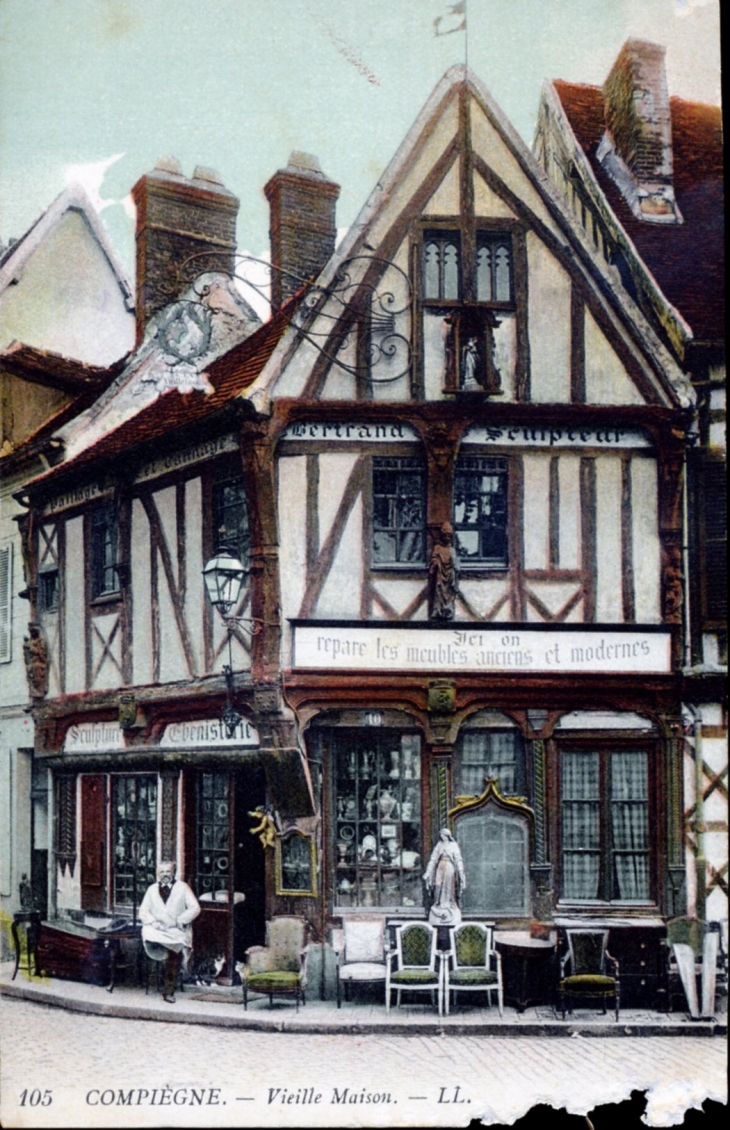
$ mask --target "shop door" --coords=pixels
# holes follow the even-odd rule
[[[201,905],[201,914],[194,924],[194,967],[202,975],[232,979],[236,961],[242,960],[246,947],[263,941],[265,912],[264,850],[258,840],[248,832],[254,820],[248,814],[265,801],[263,770],[256,766],[247,766],[231,770],[205,769],[198,771],[196,781],[194,843],[195,873],[193,886]]]

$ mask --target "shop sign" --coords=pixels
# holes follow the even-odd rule
[[[171,471],[179,469],[223,453],[237,451],[239,446],[236,437],[232,435],[226,435],[208,440],[186,449],[161,456],[143,465],[136,476],[135,481],[140,482],[153,478]]]
[[[63,746],[64,753],[91,753],[124,751],[126,749],[123,732],[117,722],[91,722],[72,725],[67,732]]]
[[[290,424],[285,430],[282,436],[282,440],[331,441],[358,441],[377,442],[414,441],[418,438],[412,427],[400,421],[374,423],[370,422],[318,421],[320,422],[298,422]]]
[[[557,631],[546,629],[481,629],[473,626],[423,629],[394,627],[386,625],[340,626],[295,624],[293,628],[293,666],[300,669],[423,671],[457,671],[462,670],[524,674],[620,673],[625,674],[662,674],[671,672],[671,636],[669,632],[579,630]]]
[[[629,429],[614,425],[561,424],[523,425],[509,423],[502,425],[474,425],[467,430],[462,439],[462,444],[471,444],[520,447],[617,448],[648,448],[652,446],[649,437],[638,429]]]
[[[246,718],[240,721],[232,737],[228,733],[226,726],[220,719],[204,719],[171,723],[166,726],[159,746],[164,749],[190,749],[259,747],[259,734],[255,727]]]

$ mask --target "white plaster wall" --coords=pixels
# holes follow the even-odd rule
[[[531,399],[538,403],[569,403],[571,396],[570,386],[571,326],[570,312],[571,302],[571,286],[569,277],[538,237],[532,232],[528,232],[526,238],[528,269],[528,320],[531,366]]]
[[[152,660],[151,629],[152,617],[150,583],[150,547],[149,526],[143,506],[139,500],[135,499],[132,505],[131,563],[133,684],[146,685],[152,682],[153,667]]]
[[[59,611],[47,613],[41,615],[42,630],[47,642],[48,654],[48,697],[56,697],[61,693],[59,664],[60,656],[60,636],[59,632],[60,620]]]
[[[362,498],[359,497],[352,509],[330,571],[314,611],[316,616],[322,618],[359,618],[363,578],[362,546],[363,530],[363,511]]]
[[[621,542],[621,460],[612,456],[596,458],[596,556],[597,574],[596,597],[596,620],[607,623],[620,622],[622,618]]]
[[[323,453],[319,460],[319,480],[318,503],[319,527],[319,549],[321,549],[331,530],[350,475],[358,457],[353,453]]]
[[[402,614],[423,591],[425,587],[425,573],[423,580],[413,580],[381,579],[376,573],[371,576],[371,585],[387,602],[398,615]],[[372,616],[376,619],[389,619],[390,615],[374,600]],[[427,618],[428,604],[427,597],[412,618],[416,620],[422,620]]]
[[[631,466],[632,513],[632,536],[636,618],[639,623],[659,623],[661,619],[660,582],[661,556],[658,526],[658,489],[656,461],[652,458],[637,457],[632,459]]]
[[[562,234],[558,230],[554,221],[532,181],[524,172],[495,129],[487,119],[479,106],[472,99],[471,108],[472,137],[474,149],[494,171],[517,198],[522,200],[551,231],[562,239]]]
[[[547,569],[549,561],[549,489],[550,455],[530,454],[523,458],[524,488],[524,517],[523,521],[524,557],[524,565],[526,570]]]
[[[160,682],[168,682],[188,678],[189,672],[175,616],[174,608],[166,575],[163,566],[162,557],[158,553],[158,585],[160,620]],[[176,492],[173,486],[155,492],[154,499],[159,515],[163,535],[169,551],[173,580],[176,585],[178,573],[177,535],[176,522]]]
[[[610,405],[633,404],[643,404],[644,400],[633,382],[628,376],[621,362],[589,311],[585,309],[585,374],[586,398],[588,403]]]
[[[108,689],[122,686],[121,667],[121,626],[117,627],[116,633],[105,654],[104,647],[95,629],[99,631],[105,640],[109,640],[112,630],[118,623],[120,616],[120,612],[116,609],[110,614],[93,617],[91,633],[92,647],[92,669],[93,689]],[[113,663],[111,657],[117,662],[118,667]],[[69,646],[74,646],[71,640]],[[103,654],[103,661],[99,664]]]
[[[509,621],[513,618],[509,596],[509,581],[503,577],[498,579],[469,579],[468,575],[462,571],[458,587],[479,618],[486,616],[502,598],[507,596],[497,615],[498,621]],[[461,613],[459,618],[464,619],[466,614]]]
[[[202,491],[200,478],[191,478],[184,483],[185,497],[184,511],[185,515],[186,579],[186,588],[184,610],[197,672],[202,673],[204,665],[203,620],[206,597],[202,572],[204,565],[202,539]]]
[[[423,366],[425,399],[430,401],[443,399],[443,391],[445,378],[444,367],[445,355],[444,351],[443,318],[440,314],[424,313],[422,320],[423,348]]]
[[[424,215],[431,217],[458,217],[460,212],[459,162],[457,157],[444,178],[425,206]]]
[[[581,564],[581,521],[580,498],[580,455],[561,454],[558,465],[559,503],[559,567],[565,569],[579,569]]]
[[[559,582],[537,581],[531,580],[528,584],[528,588],[552,615],[557,615],[575,593],[580,582]],[[538,612],[528,604],[527,611],[527,618],[532,621],[545,621]],[[582,619],[581,613],[577,610],[574,619]]]
[[[296,617],[299,612],[304,593],[306,566],[306,456],[280,456],[277,463],[278,477],[279,555],[281,584],[282,620],[286,623],[287,619]],[[287,626],[287,647],[289,646]],[[288,654],[285,662],[289,661]]]
[[[122,293],[114,273],[81,212],[70,209],[25,264],[19,285],[6,289],[0,303],[0,348],[14,339],[93,364],[104,365],[116,360],[133,348],[135,327],[133,312],[126,310]]]
[[[474,180],[474,204],[476,217],[482,219],[507,218],[512,219],[516,218],[514,213],[509,207],[486,183],[479,173],[475,173]]]
[[[68,521],[66,525],[65,606],[66,676],[66,693],[76,693],[85,689],[85,647],[84,643],[85,607],[83,520],[80,516]]]

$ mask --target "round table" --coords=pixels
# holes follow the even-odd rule
[[[527,932],[498,931],[495,935],[495,944],[503,959],[503,981],[505,1002],[513,1004],[520,1013],[531,1005],[548,1003],[555,983],[554,961],[557,944],[557,935],[551,933],[549,939],[532,938]]]

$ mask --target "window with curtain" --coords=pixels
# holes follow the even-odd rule
[[[563,750],[561,756],[561,799],[560,822],[562,868],[562,899],[572,901],[648,902],[650,897],[649,762],[646,750],[615,751],[609,750]]]
[[[497,777],[499,790],[504,795],[525,795],[524,744],[521,734],[516,730],[503,731],[488,729],[462,730],[455,752],[456,795],[477,796],[484,792],[486,780],[491,777]]]
[[[508,566],[508,513],[507,500],[508,466],[506,459],[476,456],[462,456],[457,460],[454,479],[453,518],[455,548],[462,568],[475,567],[486,569],[505,570]]]
[[[372,528],[372,565],[377,566],[425,565],[426,479],[425,465],[421,459],[400,457],[374,457],[372,468],[372,491],[373,505]]]

